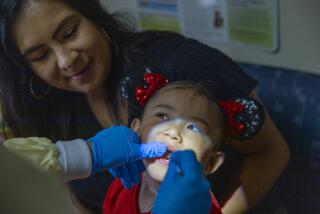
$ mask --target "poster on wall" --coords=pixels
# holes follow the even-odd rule
[[[141,29],[168,30],[181,33],[186,36],[191,37],[210,44],[220,43],[226,45],[272,52],[276,51],[279,47],[278,16],[278,0],[135,0],[137,7],[138,15]]]
[[[184,35],[195,38],[199,40],[208,42],[229,43],[228,28],[228,19],[225,0],[217,0],[210,4],[210,1],[196,0],[178,0],[178,8],[179,14],[178,14],[181,31]]]
[[[137,15],[139,19],[140,28],[144,30],[163,30],[176,32],[180,32],[179,22],[177,18],[177,0],[136,0],[135,3],[138,13]]]
[[[278,49],[278,0],[196,0],[178,0],[178,13],[182,33],[193,37],[200,40],[206,41],[209,43],[223,43],[227,45],[258,49],[260,50],[273,52]]]
[[[279,45],[278,42],[278,0],[228,0],[228,4],[227,11],[229,19],[229,37],[230,41],[236,44],[250,46],[262,49],[269,51],[276,51]]]

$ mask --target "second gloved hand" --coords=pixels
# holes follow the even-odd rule
[[[113,126],[113,127],[102,130],[93,137],[87,140],[91,147],[93,156],[92,173],[102,169],[109,169],[112,175],[121,179],[125,187],[130,188],[133,184],[137,184],[140,179],[140,174],[144,169],[141,159],[160,157],[168,150],[163,144],[156,142],[141,144],[139,136],[132,130],[125,126]]]
[[[209,213],[211,206],[210,185],[203,172],[203,169],[201,165],[197,160],[193,151],[187,150],[185,151],[177,151],[172,153],[167,173],[160,187],[159,191],[155,200],[152,212],[154,214],[164,214],[162,213],[171,214],[185,213],[196,214],[205,214]]]

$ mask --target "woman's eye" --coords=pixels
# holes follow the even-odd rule
[[[75,33],[78,27],[78,25],[75,26],[69,31],[63,35],[63,39],[67,39],[73,36]]]
[[[194,124],[188,124],[187,126],[187,130],[188,129],[195,132],[202,133],[203,133],[203,130],[201,128]]]
[[[159,112],[161,113],[156,113],[156,116],[161,119],[164,120],[168,120],[169,118],[167,114],[165,113],[163,113]]]
[[[45,59],[47,57],[48,53],[47,51],[46,51],[42,53],[38,55],[40,56],[35,57],[32,61],[41,61]]]

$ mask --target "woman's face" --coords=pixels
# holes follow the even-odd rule
[[[35,74],[39,76],[42,80],[55,87],[65,90],[86,93],[91,92],[103,86],[111,68],[111,54],[110,47],[100,28],[88,20],[79,13],[62,2],[54,0],[42,0],[40,1],[29,1],[14,21],[12,28],[13,36],[18,48],[28,62]]]

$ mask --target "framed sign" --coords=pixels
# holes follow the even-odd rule
[[[278,0],[228,0],[227,6],[229,39],[231,43],[232,43],[244,46],[249,46],[260,49],[273,52],[278,50],[279,44],[279,35],[278,4]]]
[[[167,30],[181,33],[188,37],[191,37],[207,43],[223,43],[224,45],[237,46],[242,48],[257,49],[263,51],[274,52],[278,50],[279,44],[279,12],[278,0],[135,0],[135,4],[138,12],[137,14],[139,18],[140,28],[144,30],[152,29],[157,30]]]

